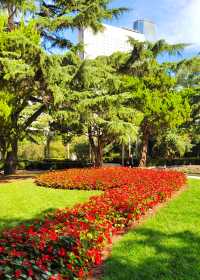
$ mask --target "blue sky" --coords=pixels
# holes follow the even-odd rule
[[[179,42],[192,44],[185,51],[182,58],[186,57],[187,58],[197,54],[200,52],[200,0],[113,0],[110,6],[113,7],[126,7],[130,8],[130,11],[121,16],[118,20],[113,20],[105,23],[111,24],[117,26],[132,28],[133,26],[133,21],[137,19],[145,19],[154,21],[156,23],[157,35],[157,39],[161,38],[166,40],[171,43],[177,43]],[[73,34],[68,30],[67,35],[72,41],[76,41],[77,37],[77,33]],[[167,60],[173,60],[178,58],[170,58]]]
[[[185,56],[188,56],[196,54],[200,51],[200,0],[115,0],[111,5],[114,7],[124,6],[129,8],[132,10],[120,17],[119,21],[113,20],[109,23],[117,26],[132,27],[133,21],[136,19],[140,19],[142,18],[154,21],[157,27],[157,38],[163,38],[172,43],[183,42],[193,44],[185,51]]]

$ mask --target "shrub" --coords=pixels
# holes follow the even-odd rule
[[[29,160],[42,160],[44,157],[44,144],[38,144],[30,142],[30,141],[25,140],[19,144],[19,147],[18,156],[20,159]]]
[[[66,149],[61,140],[53,140],[55,141],[51,141],[50,148],[50,154],[51,158],[53,158],[62,159],[67,157],[67,154]]]
[[[22,160],[18,162],[18,164],[19,168],[23,167],[23,169],[30,170],[42,170],[46,171],[51,170],[62,170],[66,168],[79,168],[88,167],[91,165],[87,163],[82,161],[63,160],[57,159],[45,159],[47,160],[37,161],[26,160],[22,161]]]
[[[118,188],[106,190],[102,195],[93,197],[86,203],[76,206],[72,209],[59,210],[52,214],[50,214],[42,221],[35,221],[32,225],[28,226],[22,225],[5,231],[0,239],[0,279],[31,279],[38,280],[46,279],[53,280],[86,279],[92,265],[102,263],[101,253],[106,244],[111,242],[112,235],[116,234],[146,213],[146,212],[157,204],[164,201],[185,184],[186,179],[184,174],[176,172],[167,172],[163,171],[122,169],[117,169],[117,173],[122,172],[127,172],[125,178],[120,180],[125,183]],[[132,185],[128,176],[133,172],[134,183]],[[115,171],[111,169],[107,169],[108,174]],[[101,170],[105,175],[105,169]],[[91,170],[92,174],[94,174],[95,170]],[[118,175],[117,180],[121,178]]]
[[[170,166],[174,166],[189,165],[200,165],[200,158],[193,158],[189,157],[187,158],[183,157],[185,158],[166,159],[162,158],[163,159],[153,159],[149,162],[149,166],[165,166],[163,165]]]

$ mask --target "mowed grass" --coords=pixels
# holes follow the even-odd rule
[[[88,200],[90,196],[101,193],[97,191],[87,191],[65,190],[50,189],[36,186],[32,179],[27,180],[19,181],[17,180],[11,183],[0,183],[0,231],[6,227],[11,227],[19,224],[23,222],[27,222],[33,219],[38,218],[43,218],[46,213],[59,208],[72,207],[74,204],[84,202]]]
[[[189,188],[179,196],[171,201],[163,208],[158,211],[155,216],[150,218],[136,229],[131,231],[127,234],[114,246],[111,257],[106,261],[105,272],[102,278],[104,280],[200,280],[200,180],[189,180]]]

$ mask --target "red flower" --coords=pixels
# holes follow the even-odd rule
[[[55,231],[51,231],[49,234],[49,239],[53,241],[55,241],[59,238],[58,237]]]
[[[58,275],[50,276],[49,280],[61,280],[61,277],[59,273]]]
[[[78,277],[81,278],[85,275],[85,273],[83,269],[81,268],[78,273]]]
[[[100,265],[102,262],[102,258],[100,254],[96,254],[95,259],[95,263],[96,265]]]
[[[5,250],[5,248],[1,246],[0,247],[0,253],[3,253]]]
[[[29,269],[28,272],[28,276],[31,277],[34,275],[32,269]]]
[[[16,269],[18,270],[15,270],[15,277],[18,278],[21,276],[22,272],[20,269]]]
[[[106,191],[100,195],[91,197],[89,201],[85,203],[77,205],[71,209],[58,210],[54,213],[52,213],[42,221],[37,220],[30,226],[23,225],[4,231],[0,240],[0,260],[2,275],[8,274],[13,279],[19,279],[23,272],[24,278],[30,277],[40,279],[42,278],[42,271],[47,272],[51,275],[50,280],[68,280],[65,274],[82,279],[87,276],[86,271],[90,271],[91,266],[94,264],[98,265],[102,263],[102,258],[101,256],[104,244],[112,241],[112,235],[122,232],[131,220],[140,219],[143,214],[159,203],[164,201],[185,184],[186,178],[184,174],[171,171],[122,168],[104,168],[100,169],[78,169],[59,172],[54,172],[42,175],[38,180],[42,183],[55,187],[74,188],[75,185],[78,189],[100,189]],[[17,265],[19,258],[25,268],[22,272]],[[56,274],[57,271],[62,271],[65,265],[65,270],[64,275]],[[12,265],[11,273],[7,271],[7,267]],[[34,271],[31,269],[35,267]]]
[[[66,255],[65,249],[64,248],[60,248],[58,251],[58,255],[62,257]]]
[[[104,240],[105,239],[101,236],[99,236],[97,240],[97,243],[102,243]]]

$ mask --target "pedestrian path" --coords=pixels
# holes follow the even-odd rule
[[[189,177],[187,178],[194,179],[200,179],[200,176],[190,175],[186,177]]]

